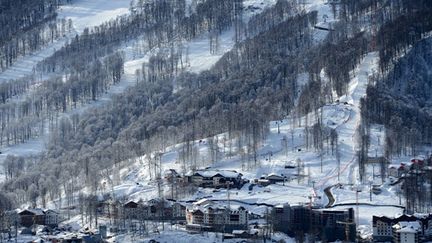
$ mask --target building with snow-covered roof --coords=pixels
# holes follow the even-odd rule
[[[169,182],[170,183],[181,182],[182,177],[180,175],[176,170],[172,169],[169,169],[164,171],[164,176],[165,180]]]
[[[388,167],[388,175],[397,178],[401,177],[404,174],[410,171],[410,165],[408,165],[405,163],[401,163],[399,164],[390,164]]]
[[[44,210],[45,218],[45,225],[55,227],[53,226],[57,226],[60,221],[60,216],[58,212],[50,209],[46,209],[48,210]]]
[[[233,230],[239,230],[247,228],[248,218],[248,211],[244,207],[240,206],[232,205],[228,206],[217,203],[205,199],[194,203],[186,208],[186,216],[187,228],[195,231],[195,230],[199,229],[205,231],[230,232]]]
[[[432,239],[432,214],[423,214],[407,215],[405,214],[395,218],[391,218],[384,216],[373,216],[372,223],[373,221],[373,238],[375,242],[389,242],[394,241],[394,237],[399,238],[401,236],[396,234],[395,229],[400,229],[408,225],[407,222],[413,222],[412,226],[413,225],[419,225],[420,227],[417,236],[420,242],[424,239]],[[408,236],[403,235],[402,239],[403,238],[408,238]],[[401,222],[405,222],[406,223],[398,224]]]
[[[144,211],[142,203],[133,201],[127,201],[123,206],[123,214],[124,218],[129,219],[139,219],[143,217],[144,215]]]
[[[173,219],[178,220],[185,220],[186,214],[186,207],[184,203],[178,202],[174,202],[172,205],[172,215]]]
[[[415,243],[419,242],[419,236],[422,228],[420,222],[418,221],[402,221],[392,226],[393,230],[393,242],[398,243]]]
[[[42,209],[34,208],[36,209],[25,209],[19,212],[20,220],[22,226],[26,227],[30,227],[33,225],[44,225],[45,223],[45,215]]]
[[[393,237],[392,227],[393,225],[393,221],[391,218],[385,217],[373,216],[373,235],[374,241],[380,242],[384,242],[391,241]]]
[[[287,178],[286,176],[274,173],[271,173],[264,178],[269,181],[271,184],[275,184],[280,182],[284,182],[288,179]]]
[[[159,198],[155,198],[145,202],[140,200],[139,202],[133,201],[129,201],[122,205],[122,214],[125,219],[135,219],[158,220],[168,220],[185,221],[185,211],[186,207],[184,203],[179,202],[172,200],[168,200]]]
[[[33,208],[31,209],[25,209],[18,212],[18,213],[20,220],[20,224],[25,227],[30,227],[34,225],[38,225],[55,226],[59,223],[59,215],[56,211],[52,210],[46,210],[39,208]]]
[[[241,186],[243,181],[242,180],[242,174],[235,171],[227,170],[217,170],[206,169],[202,170],[197,170],[193,172],[186,173],[187,180],[188,182],[200,187],[224,188],[230,187],[231,188],[237,188]]]
[[[356,226],[354,222],[354,210],[351,208],[344,210],[323,210],[304,205],[296,205],[282,204],[274,207],[272,211],[273,225],[273,229],[276,231],[280,231],[288,234],[289,236],[294,237],[299,233],[315,233],[319,232],[319,236],[320,238],[330,242],[340,240],[344,240],[348,237],[351,241],[355,241],[356,235]],[[341,224],[341,222],[348,223],[348,232],[345,224]]]

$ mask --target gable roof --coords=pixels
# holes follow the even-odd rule
[[[397,231],[395,232],[406,233],[416,233],[420,231],[421,230],[421,226],[419,221],[402,221],[392,227]]]
[[[271,179],[276,180],[274,179],[279,180],[284,180],[285,178],[284,176],[274,173],[269,173],[271,174],[267,175],[266,179]]]
[[[37,215],[35,216],[40,216],[45,215],[44,211],[42,209],[38,208],[33,208],[35,209],[25,209],[19,212],[18,214],[23,215],[28,214]]]
[[[219,176],[227,178],[236,178],[240,176],[242,176],[242,174],[235,171],[227,170],[198,170],[194,172],[195,173],[190,172],[186,175],[190,176],[194,175],[196,176],[200,176],[208,178]]]
[[[374,223],[378,221],[384,222],[387,223],[392,223],[393,221],[393,219],[385,216],[373,216],[373,223]]]
[[[131,208],[136,208],[139,204],[137,202],[133,201],[130,201],[126,203],[125,202],[124,207]]]
[[[44,213],[47,214],[58,214],[60,213],[56,211],[51,209],[48,209],[44,210]]]

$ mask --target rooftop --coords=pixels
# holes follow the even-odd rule
[[[392,227],[397,231],[395,232],[404,233],[416,233],[420,231],[421,231],[421,225],[419,221],[413,221],[409,222],[405,221],[402,221]]]
[[[198,175],[209,178],[218,175],[222,176],[226,178],[236,178],[242,175],[242,174],[235,171],[227,170],[198,170],[194,172],[191,171],[187,173],[187,176]]]

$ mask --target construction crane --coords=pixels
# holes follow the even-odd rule
[[[337,224],[340,224],[345,226],[345,232],[346,242],[351,242],[350,239],[350,225],[355,225],[355,222],[351,221],[346,221],[348,222],[342,221],[336,221]]]

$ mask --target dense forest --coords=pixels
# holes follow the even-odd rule
[[[387,156],[406,154],[416,155],[418,145],[432,142],[431,129],[427,121],[430,119],[429,107],[430,103],[427,93],[430,91],[427,70],[430,66],[430,40],[422,40],[427,32],[431,31],[432,4],[428,1],[406,1],[402,0],[391,6],[383,6],[381,15],[389,16],[387,21],[378,30],[376,36],[376,47],[380,55],[380,73],[375,75],[370,82],[367,92],[367,98],[362,101],[362,110],[364,127],[363,134],[368,136],[368,126],[373,123],[382,124],[386,126],[386,152]],[[367,150],[361,152],[367,155]]]
[[[196,9],[192,14],[187,15],[185,11],[185,1],[156,1],[138,2],[129,16],[123,16],[90,30],[86,28],[81,35],[76,35],[69,44],[57,51],[50,57],[38,64],[36,76],[47,75],[51,77],[41,85],[35,84],[34,77],[26,77],[21,80],[2,83],[0,87],[2,116],[0,120],[1,124],[0,144],[8,144],[23,143],[34,137],[40,136],[46,123],[46,119],[50,119],[50,130],[56,129],[58,123],[55,117],[59,117],[59,113],[65,112],[91,100],[96,100],[113,85],[119,82],[123,73],[123,66],[124,58],[121,52],[122,44],[132,39],[143,39],[141,50],[150,50],[171,47],[170,68],[176,67],[176,71],[185,68],[186,56],[182,43],[207,32],[216,41],[219,34],[238,20],[238,9],[241,9],[241,1],[224,1],[222,5],[220,1],[207,1],[197,4]],[[33,95],[24,100],[14,100],[13,98],[28,91],[33,87],[37,87]]]
[[[364,171],[365,163],[367,156],[371,124],[381,124],[386,127],[384,156],[389,159],[398,156],[406,156],[429,155],[430,151],[426,150],[422,147],[432,145],[431,108],[430,94],[431,90],[431,76],[429,71],[432,67],[431,51],[432,47],[429,33],[432,29],[432,1],[416,1],[400,0],[391,5],[384,5],[380,10],[379,20],[383,23],[377,30],[374,42],[380,57],[380,73],[373,76],[367,89],[367,96],[362,101],[362,125],[360,130],[362,147],[359,153],[360,172]],[[406,199],[406,207],[409,212],[422,211],[427,208],[432,197],[432,191],[426,185],[432,183],[432,178],[422,176],[417,165],[415,171],[410,175],[405,177],[401,193]],[[386,166],[381,164],[381,170],[382,178],[386,173]]]
[[[14,63],[20,57],[37,50],[72,31],[72,24],[70,20],[60,19],[57,18],[57,7],[65,1],[59,0],[22,0],[18,1],[0,1],[0,26],[3,26],[0,30],[0,71],[3,71]]]

